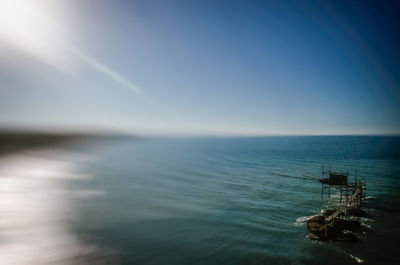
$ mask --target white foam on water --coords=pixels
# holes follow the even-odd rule
[[[357,263],[363,263],[364,261],[364,260],[351,254],[349,254],[350,257],[357,261]]]
[[[295,226],[301,226],[305,225],[306,222],[310,219],[318,215],[312,215],[310,216],[306,216],[298,217],[294,223],[292,224]]]

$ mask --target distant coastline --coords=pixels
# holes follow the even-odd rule
[[[136,138],[140,138],[135,136],[129,135],[110,134],[92,133],[63,133],[45,132],[23,131],[0,131],[0,156],[15,152],[21,151],[27,149],[50,146],[59,146],[76,142],[82,143],[86,143],[90,141],[100,140],[123,139],[127,138],[131,139]]]

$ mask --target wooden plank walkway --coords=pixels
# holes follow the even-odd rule
[[[363,192],[365,188],[365,183],[361,183],[361,185],[360,186],[356,186],[350,198],[350,200],[346,201],[345,201],[340,205],[339,206],[338,210],[337,210],[330,215],[325,218],[325,222],[328,223],[332,222],[335,218],[339,217],[342,214],[346,214],[347,209],[350,208],[354,207],[355,204],[357,208],[360,207],[360,203],[361,199],[363,196]]]

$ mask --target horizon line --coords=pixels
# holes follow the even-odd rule
[[[146,132],[136,133],[129,130],[114,129],[86,128],[67,129],[65,128],[44,128],[12,127],[0,127],[0,134],[48,134],[63,135],[69,134],[73,135],[82,134],[88,135],[133,136],[147,138],[251,138],[274,137],[352,137],[400,137],[400,132],[394,133],[316,133],[277,133],[257,134],[235,133],[230,134],[228,133],[224,134],[218,133],[201,133],[197,134],[189,133],[170,133],[172,132],[162,133]]]

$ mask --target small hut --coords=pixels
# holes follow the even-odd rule
[[[320,179],[320,182],[323,184],[327,184],[331,186],[336,186],[347,185],[348,183],[348,173],[336,172],[328,171],[329,177],[330,178],[324,178]]]

